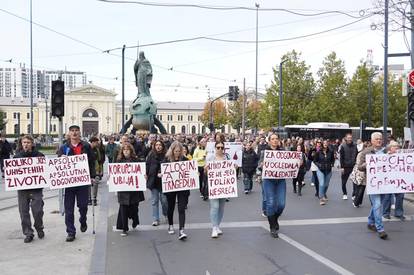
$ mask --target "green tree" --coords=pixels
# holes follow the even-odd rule
[[[227,111],[224,103],[222,100],[218,100],[213,103],[213,118],[215,130],[223,127],[227,122]],[[209,101],[205,104],[203,112],[201,116],[201,120],[206,127],[209,127],[210,119],[210,101]]]
[[[317,83],[317,89],[307,109],[306,117],[311,121],[320,121],[341,122],[346,121],[349,114],[344,111],[344,107],[346,106],[348,84],[344,62],[338,58],[334,51],[324,59],[322,66],[317,72],[319,79]]]
[[[246,104],[246,128],[252,128],[258,126],[256,125],[260,125],[260,112],[263,107],[263,103],[259,101],[253,100]]]
[[[309,103],[309,99],[314,95],[314,80],[309,66],[305,62],[301,60],[301,54],[294,50],[282,56],[282,60],[284,60],[282,67],[283,108],[282,119],[282,125],[291,124],[297,124],[304,123],[307,119],[305,111]],[[264,102],[259,114],[260,122],[260,127],[268,128],[278,124],[279,96],[279,66],[273,67],[274,79],[266,94]]]

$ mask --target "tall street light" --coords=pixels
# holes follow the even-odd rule
[[[371,127],[372,119],[372,81],[374,77],[378,74],[379,67],[377,66],[373,66],[373,69],[369,71],[368,80],[368,119],[367,126],[370,127]]]
[[[279,105],[278,124],[278,128],[281,128],[282,126],[282,121],[283,103],[283,81],[282,79],[283,75],[282,71],[283,67],[283,63],[284,63],[289,59],[284,59],[286,60],[282,60],[279,65]]]
[[[257,102],[258,94],[258,58],[258,12],[260,5],[257,3],[255,3],[256,9],[256,63],[255,80],[255,99]]]
[[[32,31],[32,0],[30,0],[30,125],[29,134],[32,135],[33,135],[33,50]]]
[[[388,14],[389,0],[385,0],[385,5],[384,18],[385,16],[384,25],[384,77],[383,98],[383,142],[385,146],[387,142],[388,137],[387,139],[388,109]]]

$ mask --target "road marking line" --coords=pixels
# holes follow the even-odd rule
[[[300,250],[311,257],[333,270],[340,274],[345,275],[355,275],[352,272],[344,268],[314,251],[294,240],[282,233],[279,233],[279,237],[283,240]]]
[[[337,218],[315,219],[288,220],[283,220],[279,221],[280,225],[283,226],[323,225],[330,224],[337,224],[360,223],[367,223],[367,217],[353,217],[349,218]],[[220,225],[221,228],[235,228],[258,227],[262,227],[267,225],[267,221],[248,221],[246,222],[225,222]],[[154,231],[167,230],[169,225],[163,224],[158,226],[146,225],[139,225],[136,230],[139,231]],[[191,223],[186,225],[186,229],[212,229],[211,223]],[[414,215],[409,215],[411,216],[406,216],[406,221],[414,221]],[[394,218],[390,220],[386,220],[383,222],[395,222],[401,220]],[[117,230],[115,226],[113,226],[113,231],[117,232],[122,230]]]

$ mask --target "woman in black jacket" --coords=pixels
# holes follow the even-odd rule
[[[258,157],[256,153],[252,148],[252,142],[247,142],[249,143],[246,143],[244,151],[243,150],[242,165],[243,178],[244,186],[244,193],[247,194],[251,192],[253,183],[253,176],[256,171],[256,169],[258,165]]]
[[[185,210],[188,203],[188,198],[190,194],[190,190],[185,190],[181,191],[177,191],[165,193],[167,198],[168,206],[168,221],[169,225],[168,232],[170,234],[174,234],[173,221],[173,217],[176,201],[177,199],[178,203],[179,225],[179,240],[186,240],[187,236],[184,231],[185,219]],[[169,148],[166,154],[165,162],[173,162],[184,161],[189,160],[183,156],[183,147],[181,143],[177,141],[174,141]]]
[[[332,168],[334,164],[335,160],[333,151],[329,149],[329,145],[327,140],[324,140],[321,150],[315,153],[314,162],[318,168],[317,173],[319,184],[319,193],[320,205],[325,205],[328,199],[326,195],[329,184],[330,179],[332,175]]]
[[[166,149],[164,144],[160,139],[153,144],[152,149],[148,155],[146,161],[147,188],[151,190],[151,194],[152,214],[153,220],[152,225],[157,227],[160,223],[159,208],[159,202],[161,202],[162,209],[162,213],[166,221],[167,213],[167,200],[165,196],[162,192],[161,177],[161,163],[165,157]]]
[[[133,221],[132,226],[134,229],[139,224],[138,209],[139,202],[144,201],[144,195],[142,191],[123,191],[117,193],[118,198],[118,202],[120,205],[118,214],[117,225],[117,229],[122,230],[121,236],[127,236],[129,228],[128,227],[128,220],[130,217]],[[138,162],[138,158],[136,157],[134,149],[132,145],[127,143],[122,145],[120,149],[117,157],[115,162],[122,162],[127,163],[134,162]]]
[[[302,152],[302,155],[299,170],[296,178],[293,179],[293,190],[295,194],[297,190],[296,186],[298,186],[298,196],[302,196],[301,192],[303,184],[305,173],[306,175],[306,163],[307,161],[306,156],[303,145],[299,144],[296,147],[296,151],[298,152]]]

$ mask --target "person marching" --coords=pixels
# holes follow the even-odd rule
[[[74,225],[74,212],[75,198],[76,198],[80,216],[79,221],[81,226],[80,227],[81,232],[86,232],[87,228],[88,193],[89,185],[80,186],[65,188],[64,195],[64,200],[65,220],[67,236],[66,239],[67,242],[74,242],[76,234],[76,229]],[[69,126],[69,134],[68,132],[69,139],[59,148],[58,153],[59,157],[63,155],[69,156],[76,155],[87,154],[90,176],[92,182],[96,176],[95,169],[95,162],[94,155],[90,146],[87,142],[82,141],[80,137],[80,127],[76,125]]]
[[[328,199],[326,194],[329,186],[330,179],[332,175],[332,168],[334,165],[335,160],[334,153],[329,147],[328,141],[324,140],[321,150],[317,151],[315,156],[313,160],[315,164],[318,168],[317,172],[317,176],[319,184],[319,193],[320,205],[324,205],[327,203]]]
[[[43,218],[44,213],[43,208],[44,204],[43,197],[43,188],[36,188],[38,189],[19,190],[17,191],[18,195],[18,204],[21,221],[22,231],[25,236],[24,243],[31,243],[34,237],[34,232],[32,228],[30,214],[29,209],[31,208],[34,220],[34,228],[36,229],[37,233],[39,239],[43,239],[45,235],[44,233]],[[33,148],[34,142],[32,137],[28,135],[22,137],[21,141],[22,143],[22,150],[17,153],[13,158],[43,157],[44,155]]]
[[[105,155],[100,148],[100,142],[101,142],[99,138],[94,136],[90,138],[89,143],[90,141],[90,146],[94,155],[94,162],[96,175],[96,179],[90,187],[89,185],[88,204],[88,205],[92,205],[97,206],[97,198],[99,181],[102,179],[103,175],[103,165],[105,161]]]
[[[301,193],[303,185],[304,177],[306,173],[306,163],[307,161],[306,156],[303,145],[299,144],[298,144],[296,148],[297,153],[298,152],[302,152],[302,153],[299,170],[298,171],[297,177],[293,179],[293,190],[295,194],[297,191],[298,196],[302,196],[302,193]],[[296,186],[297,188],[298,186],[298,192],[297,190]]]
[[[161,166],[161,162],[164,160],[166,151],[164,143],[160,139],[153,144],[152,149],[148,155],[146,161],[146,170],[147,184],[147,188],[151,190],[151,195],[152,215],[153,219],[152,226],[158,226],[160,223],[159,208],[159,204],[161,201],[162,213],[166,218],[168,209],[166,196],[162,193],[161,176],[160,178]]]
[[[225,198],[221,198],[217,199],[209,199],[210,203],[210,218],[212,225],[212,231],[211,238],[216,238],[223,233],[219,227],[222,220],[224,213],[224,207],[226,200]],[[210,162],[224,160],[229,160],[224,153],[224,142],[218,140],[215,144],[215,155],[209,155],[205,166],[205,170],[206,176],[208,173],[208,163]],[[206,183],[208,185],[208,179]]]
[[[253,149],[252,146],[252,142],[248,141],[245,145],[245,149],[243,150],[242,161],[243,183],[244,181],[244,193],[248,195],[251,191],[253,186],[253,176],[255,173],[258,163],[258,157],[256,153]]]
[[[185,221],[185,210],[188,203],[188,198],[190,194],[190,190],[184,190],[182,191],[177,191],[165,193],[167,198],[168,206],[168,224],[169,222],[168,232],[170,235],[174,234],[173,222],[173,218],[176,200],[178,200],[179,227],[179,233],[178,240],[184,240],[188,237],[184,231]],[[183,147],[181,143],[175,140],[171,145],[166,154],[165,162],[176,162],[189,160],[183,156]]]
[[[263,179],[263,187],[265,196],[266,204],[266,214],[269,222],[271,237],[278,238],[279,225],[278,220],[283,211],[285,207],[286,197],[286,179]],[[269,136],[269,140],[268,145],[261,153],[259,164],[260,167],[263,167],[264,154],[265,150],[273,150],[271,151],[281,150],[279,138],[277,134],[274,133]]]
[[[203,138],[201,138],[198,144],[198,145],[194,151],[193,155],[193,159],[197,161],[198,165],[199,179],[200,189],[199,187],[200,193],[200,197],[204,199],[202,200],[207,200],[208,196],[207,194],[208,190],[207,184],[205,181],[204,169],[205,165],[206,155],[207,154],[206,149],[206,140]]]
[[[127,236],[129,228],[128,225],[128,220],[130,217],[133,221],[132,226],[134,229],[139,224],[138,207],[140,202],[145,200],[144,193],[141,191],[124,191],[120,192],[117,192],[118,201],[119,205],[119,209],[116,228],[122,230],[121,236]],[[138,158],[135,153],[133,146],[127,143],[123,145],[122,144],[115,162],[119,163],[123,163],[138,162]]]

